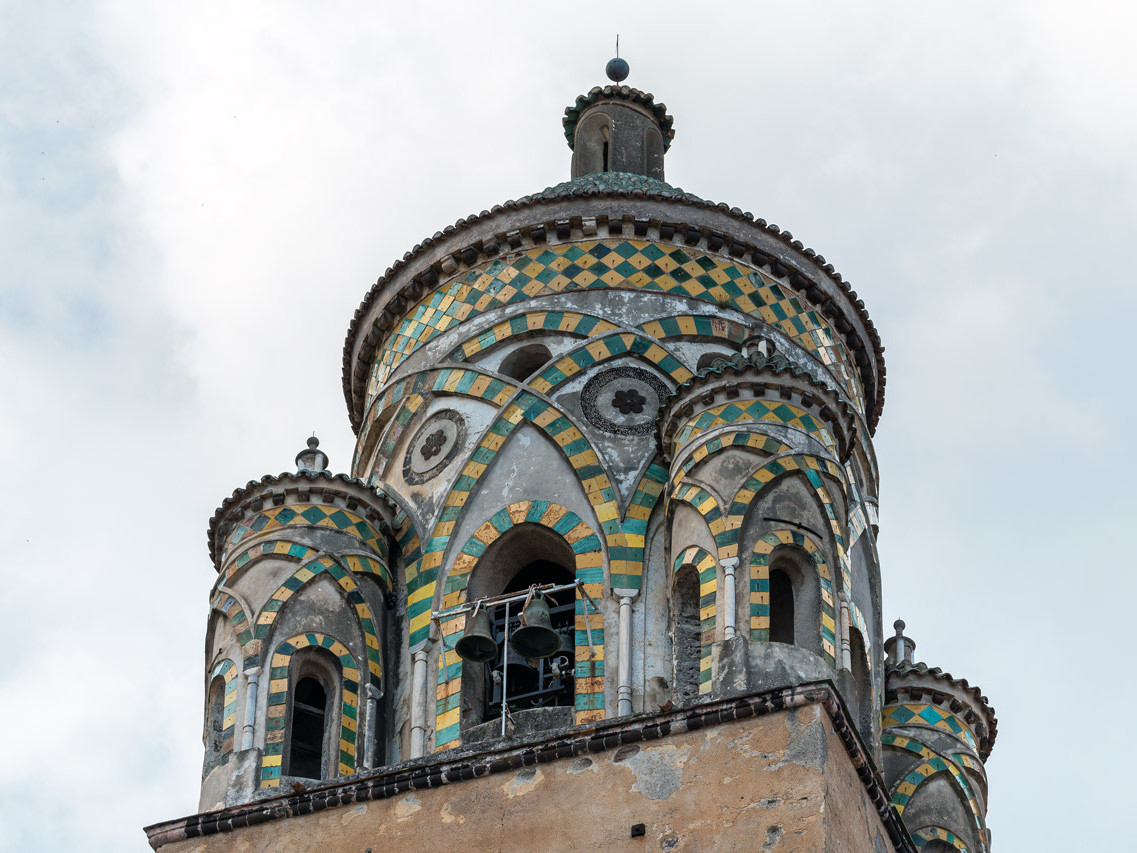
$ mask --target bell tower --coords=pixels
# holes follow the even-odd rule
[[[826,258],[768,221],[664,182],[664,157],[675,137],[674,120],[653,95],[626,86],[627,62],[612,60],[608,85],[593,88],[566,109],[563,127],[572,155],[569,180],[465,218],[417,244],[371,285],[350,323],[343,352],[343,390],[356,443],[349,474],[332,474],[315,438],[297,457],[297,471],[250,482],[222,504],[209,527],[210,554],[218,571],[207,637],[206,763],[200,814],[147,828],[152,846],[173,851],[316,846],[331,851],[501,848],[609,849],[643,838],[652,848],[906,851],[944,843],[975,852],[987,849],[985,761],[995,729],[990,707],[965,684],[912,661],[907,637],[884,641],[876,510],[879,478],[873,440],[885,397],[883,346],[862,299]]]

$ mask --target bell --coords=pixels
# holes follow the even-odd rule
[[[549,606],[544,597],[536,596],[525,606],[521,618],[523,625],[512,633],[509,644],[518,654],[527,659],[541,659],[553,656],[560,650],[561,637],[552,627]]]
[[[502,664],[495,668],[495,674],[499,676],[504,673],[506,677],[504,681],[506,692],[512,697],[532,692],[538,688],[540,677],[539,671],[528,664],[525,658],[511,648],[506,648]]]
[[[481,663],[492,661],[497,657],[498,647],[493,638],[490,627],[490,613],[485,609],[478,607],[468,618],[462,637],[457,642],[454,648],[459,657],[468,662]]]

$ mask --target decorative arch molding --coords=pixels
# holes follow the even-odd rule
[[[690,565],[697,571],[699,582],[700,652],[698,693],[702,695],[709,694],[712,686],[712,648],[715,636],[717,616],[717,565],[715,557],[699,546],[690,546],[680,552],[674,561],[672,586],[675,578],[684,565]]]
[[[739,347],[753,334],[753,326],[723,318],[703,315],[681,314],[642,323],[637,328],[660,340],[680,338],[700,338],[722,340],[732,343]]]
[[[521,391],[503,408],[498,417],[485,432],[446,497],[438,520],[417,564],[406,566],[411,646],[424,641],[429,635],[430,606],[435,594],[437,578],[453,533],[471,493],[509,436],[523,422],[528,422],[541,431],[558,446],[578,477],[586,497],[602,526],[610,575],[629,575],[629,558],[615,490],[594,449],[580,428],[560,409],[547,399],[528,391]],[[481,373],[460,368],[445,368],[438,371],[432,391],[439,394],[457,394],[477,398],[494,395],[494,402],[501,405],[510,397],[505,383]]]
[[[821,609],[819,630],[824,657],[830,666],[836,667],[836,627],[832,577],[822,550],[812,538],[798,530],[780,529],[766,534],[756,542],[750,558],[750,640],[765,643],[769,640],[770,609],[769,566],[771,558],[776,549],[786,547],[797,549],[808,555],[815,567],[820,591]]]
[[[238,669],[231,659],[226,658],[216,662],[211,671],[207,687],[207,726],[211,709],[208,706],[209,689],[217,678],[222,678],[224,683],[220,738],[221,744],[218,761],[218,765],[227,764],[233,751],[236,716],[237,680]]]
[[[603,596],[603,573],[604,557],[600,538],[590,525],[565,507],[547,501],[527,500],[511,504],[494,514],[475,531],[457,555],[446,578],[441,609],[459,606],[465,602],[470,574],[487,548],[515,526],[523,524],[538,524],[555,532],[569,544],[575,556],[575,577],[595,601]],[[576,599],[576,620],[575,723],[580,724],[604,719],[604,628],[602,615],[595,611],[578,589]],[[442,622],[436,707],[435,751],[457,747],[460,742],[460,706],[463,663],[453,648],[464,630],[466,619],[464,614]],[[589,629],[596,658],[590,656]]]
[[[768,435],[752,430],[735,430],[722,432],[705,433],[699,437],[697,446],[685,456],[675,471],[672,481],[674,486],[680,485],[685,476],[696,466],[723,451],[735,448],[752,450],[763,454],[774,455],[787,452],[791,449],[782,442]]]
[[[338,776],[354,774],[356,767],[356,747],[358,726],[360,673],[352,654],[342,642],[324,633],[312,632],[293,636],[278,645],[271,658],[265,750],[262,758],[260,788],[278,787],[280,783],[289,689],[289,672],[292,656],[298,650],[309,647],[326,649],[338,660],[342,699],[341,703]]]
[[[657,456],[648,466],[641,478],[627,506],[621,525],[625,541],[627,560],[625,573],[610,571],[609,575],[611,588],[641,589],[647,529],[651,515],[665,489],[667,481],[667,471],[661,457]]]
[[[814,438],[834,455],[838,455],[837,443],[827,427],[802,408],[782,400],[751,399],[726,402],[709,408],[690,418],[678,431],[670,448],[672,454],[677,453],[687,442],[716,427],[734,425],[742,422],[779,424],[800,431]]]
[[[264,559],[271,558],[301,563],[313,558],[318,552],[303,543],[284,538],[273,538],[273,539],[255,544],[227,563],[214,586],[215,591],[233,578],[237,573],[251,567]]]
[[[969,726],[957,715],[934,704],[917,702],[887,704],[882,710],[882,726],[886,728],[901,726],[916,726],[934,728],[948,733],[965,742],[974,750],[978,750],[978,745]]]
[[[449,353],[445,360],[455,362],[467,360],[514,337],[543,332],[556,332],[577,337],[585,338],[619,329],[617,325],[594,315],[570,311],[533,311],[512,316],[469,338]]]
[[[369,605],[363,597],[350,571],[346,569],[332,556],[323,555],[301,567],[276,590],[266,603],[258,615],[254,631],[254,639],[261,642],[269,636],[280,610],[291,597],[309,583],[325,573],[334,579],[356,615],[364,635],[370,683],[377,688],[382,688],[382,674],[381,655],[376,628]]]
[[[246,611],[233,595],[223,591],[216,591],[212,597],[211,602],[211,609],[219,612],[229,619],[235,633],[239,646],[244,647],[252,638],[252,631],[250,622]]]
[[[981,808],[962,770],[953,762],[917,740],[886,732],[882,737],[882,746],[912,753],[924,759],[895,784],[892,791],[892,804],[901,815],[914,794],[928,779],[945,774],[951,779],[962,802],[970,812],[980,839],[986,839],[986,829]]]
[[[721,556],[729,541],[729,533],[723,513],[718,500],[700,485],[689,483],[674,487],[671,496],[672,500],[680,501],[688,504],[698,512],[704,519],[713,538]]]
[[[687,381],[695,374],[656,340],[640,333],[628,331],[618,331],[591,340],[561,357],[540,373],[529,383],[534,390],[547,394],[577,374],[603,362],[622,357],[633,357],[649,364],[664,373],[677,385]]]
[[[720,552],[720,558],[738,556],[738,538],[748,510],[761,490],[782,476],[795,472],[801,472],[815,491],[830,526],[841,571],[842,589],[851,590],[851,566],[845,546],[845,539],[835,505],[822,478],[823,473],[832,477],[845,489],[846,485],[842,468],[830,460],[810,455],[794,454],[775,458],[757,469],[747,480],[735,495],[727,514],[728,544]]]
[[[938,840],[946,842],[962,853],[971,853],[963,840],[945,828],[938,826],[926,826],[911,832],[912,837],[917,849],[924,848],[930,841]]]

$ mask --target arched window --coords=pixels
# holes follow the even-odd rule
[[[502,360],[499,371],[503,374],[517,380],[522,381],[528,378],[551,359],[551,352],[547,346],[537,343],[532,343],[520,347],[511,352]]]
[[[576,592],[570,588],[548,596],[552,627],[561,637],[560,650],[551,658],[529,661],[519,657],[505,642],[505,607],[495,607],[491,612],[491,630],[498,645],[498,656],[482,666],[481,677],[463,677],[462,728],[501,718],[504,685],[511,714],[539,708],[566,708],[565,725],[571,722],[571,709],[575,703],[575,628]],[[522,593],[532,585],[571,584],[575,581],[575,555],[570,545],[559,535],[543,525],[527,523],[514,526],[485,551],[472,571],[467,593],[467,601],[509,593]],[[523,601],[510,604],[510,635],[517,629]],[[466,663],[463,670],[476,675],[475,664]]]
[[[202,773],[207,774],[222,763],[224,744],[224,714],[226,681],[222,676],[218,675],[211,681],[208,693],[207,706],[205,767]]]
[[[867,661],[865,642],[859,630],[850,626],[850,646],[851,668],[857,705],[857,724],[866,740],[870,738],[873,712],[872,703],[872,685],[870,672]]]
[[[700,588],[698,572],[694,565],[688,564],[681,567],[675,578],[672,601],[673,615],[673,653],[675,696],[678,701],[687,701],[697,698],[699,690],[702,633],[700,615]]]
[[[771,642],[795,644],[795,618],[793,585],[785,570],[780,567],[771,569],[769,579],[770,621],[769,638]]]
[[[295,652],[290,667],[290,685],[287,713],[287,732],[282,775],[311,779],[334,778],[338,765],[338,734],[331,723],[334,717],[333,710],[338,707],[340,690],[338,661],[326,649],[312,647]]]
[[[328,711],[327,695],[322,685],[315,678],[305,677],[300,680],[295,687],[292,707],[293,711],[289,757],[289,775],[316,779],[321,778],[325,761],[324,744]]]

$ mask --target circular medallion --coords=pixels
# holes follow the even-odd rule
[[[410,484],[421,484],[433,478],[445,468],[461,448],[466,432],[465,422],[461,415],[453,410],[443,410],[431,415],[415,434],[403,463],[403,479]]]
[[[581,403],[584,414],[591,424],[606,432],[619,435],[640,435],[653,433],[661,402],[668,393],[668,387],[654,374],[638,367],[622,366],[605,370],[589,380],[581,391]]]

